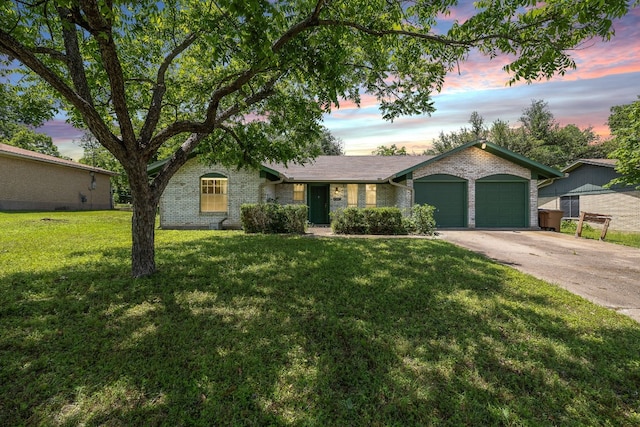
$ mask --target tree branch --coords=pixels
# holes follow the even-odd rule
[[[284,45],[306,29],[317,26],[318,20],[323,7],[326,3],[327,0],[318,0],[313,12],[307,18],[293,26],[282,35],[272,46],[272,51],[275,52],[279,51]]]
[[[166,187],[170,179],[189,158],[190,154],[196,147],[208,134],[200,133],[192,133],[185,141],[178,150],[176,150],[168,161],[156,176],[151,183],[152,194],[157,195],[158,199]]]
[[[112,23],[103,17],[99,8],[95,0],[81,0],[80,3],[85,15],[87,23],[90,28],[90,32],[98,44],[103,65],[109,81],[114,109],[120,129],[123,142],[130,155],[140,155],[137,152],[137,143],[135,133],[129,112],[127,106],[124,75],[113,37],[112,28]]]
[[[158,70],[151,101],[145,121],[140,132],[139,139],[142,145],[151,140],[152,134],[160,118],[162,107],[162,102],[166,89],[165,78],[166,72],[173,61],[176,57],[187,49],[193,44],[198,37],[200,33],[196,32],[187,36],[184,41],[175,47],[164,59]]]
[[[61,78],[39,60],[35,54],[5,31],[0,30],[0,52],[15,58],[43,79],[53,88],[60,93],[60,95],[81,112],[86,121],[86,125],[97,138],[114,154],[122,153],[122,148],[117,137],[113,135],[93,106],[77,93]]]
[[[55,60],[62,62],[66,64],[67,62],[67,58],[65,54],[54,49],[45,47],[34,47],[32,50],[33,53],[46,55]]]
[[[89,86],[84,68],[82,57],[74,24],[71,21],[71,12],[67,9],[61,7],[57,9],[61,22],[64,43],[66,54],[66,65],[69,70],[71,78],[77,92],[89,105],[94,106],[93,98]]]

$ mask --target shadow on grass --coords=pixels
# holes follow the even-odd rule
[[[592,305],[569,294],[443,242],[413,239],[318,239],[209,233],[186,242],[161,244],[156,251],[160,273],[151,278],[133,281],[127,277],[121,261],[130,255],[124,250],[105,251],[100,263],[36,275],[16,274],[9,276],[0,307],[0,391],[0,425],[14,425],[447,425],[586,425],[639,423],[640,329],[633,321]]]

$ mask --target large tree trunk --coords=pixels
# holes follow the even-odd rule
[[[132,223],[132,251],[131,255],[132,263],[132,273],[133,277],[137,278],[150,275],[156,272],[154,239],[156,208],[156,203],[150,200],[142,201],[138,199],[134,203]]]
[[[133,207],[132,228],[132,250],[131,254],[132,266],[132,276],[136,278],[152,275],[156,270],[154,241],[155,233],[155,221],[157,208],[159,199],[152,189],[149,184],[149,179],[146,172],[146,162],[141,161],[139,165],[131,164],[132,168],[128,169],[132,198]]]

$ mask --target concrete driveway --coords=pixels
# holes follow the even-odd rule
[[[439,235],[442,239],[484,255],[496,261],[510,266],[548,282],[556,284],[595,303],[627,315],[640,323],[640,249],[580,238],[548,231],[442,230]]]

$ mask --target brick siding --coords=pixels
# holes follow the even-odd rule
[[[258,203],[267,195],[274,195],[273,185],[264,185],[267,181],[260,177],[258,171],[251,169],[244,169],[238,170],[215,165],[209,166],[194,159],[186,163],[171,179],[163,194],[160,204],[160,226],[165,229],[180,228],[218,228],[221,223],[225,227],[235,228],[240,227],[240,206],[244,203]],[[228,207],[227,212],[200,212],[200,178],[207,173],[218,173],[228,177]]]
[[[109,175],[95,172],[95,189],[90,189],[92,179],[90,171],[67,166],[36,161],[28,159],[0,156],[0,210],[6,211],[15,210],[40,210],[44,211],[63,210],[101,210],[113,208],[110,179]]]
[[[412,178],[416,179],[435,174],[449,174],[468,180],[468,228],[475,228],[475,184],[478,179],[497,174],[507,174],[529,179],[529,207],[530,213],[529,224],[531,228],[538,228],[537,201],[537,181],[531,178],[531,170],[475,147],[471,147],[465,150],[452,154],[436,162],[428,164],[414,171]]]
[[[626,191],[624,192],[619,192],[599,194],[585,194],[579,195],[580,211],[608,215],[612,215],[612,220],[608,229],[619,231],[629,231],[640,232],[640,191]],[[560,209],[560,197],[542,200],[541,201],[540,209]]]
[[[306,203],[306,192],[304,202],[293,202],[293,184],[288,183],[274,184],[259,176],[258,171],[244,169],[239,171],[215,165],[208,166],[193,159],[177,172],[168,185],[161,199],[160,208],[161,228],[217,228],[224,219],[224,227],[240,227],[240,206],[244,203],[256,203],[274,199],[280,204]],[[471,147],[446,157],[434,163],[430,163],[414,171],[413,178],[415,179],[434,174],[450,174],[468,180],[468,209],[469,227],[475,227],[475,183],[477,179],[497,174],[509,174],[529,180],[530,228],[538,227],[536,181],[532,179],[530,170],[475,147]],[[228,177],[228,211],[223,213],[200,213],[200,177],[208,173],[219,173]],[[414,188],[412,178],[397,185],[386,184],[376,184],[377,207],[398,206],[407,214],[413,202],[413,192],[405,187]],[[330,212],[347,207],[347,184],[333,184],[329,187]],[[358,184],[358,207],[366,207],[366,184]],[[337,187],[339,194],[334,194]]]

